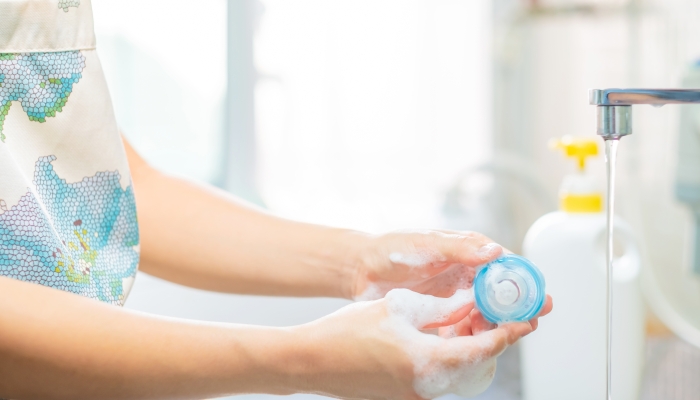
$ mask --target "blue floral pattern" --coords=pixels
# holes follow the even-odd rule
[[[138,251],[139,237],[134,196],[132,186],[122,189],[119,172],[100,172],[75,183],[68,183],[57,175],[51,163],[55,160],[55,155],[39,158],[35,165],[34,183],[37,190],[26,193],[15,206],[0,208],[0,275],[44,285],[119,305],[123,304],[128,290],[122,285],[135,275],[138,265],[139,255]]]
[[[55,117],[57,113],[62,111],[74,86],[82,78],[82,72],[85,67],[85,56],[79,51],[67,51],[63,52],[15,53],[0,53],[0,140],[4,141],[3,124],[13,101],[19,101],[31,121],[45,122],[47,117]]]

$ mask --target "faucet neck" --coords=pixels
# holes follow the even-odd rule
[[[606,140],[618,140],[622,137],[632,133],[632,107],[628,105],[616,106],[601,105],[597,107],[597,134],[601,136]]]

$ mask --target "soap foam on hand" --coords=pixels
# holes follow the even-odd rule
[[[425,250],[419,250],[407,253],[397,252],[393,252],[389,254],[389,261],[395,264],[405,265],[411,269],[415,269],[438,265],[447,260],[443,255]],[[374,300],[382,298],[391,290],[397,288],[410,288],[416,286],[425,279],[430,277],[430,273],[426,273],[418,279],[410,281],[404,281],[400,283],[387,281],[369,282],[366,288],[361,294],[354,297],[354,301],[363,301]]]
[[[407,288],[422,293],[433,292],[437,289],[446,296],[453,294],[457,289],[466,289],[472,286],[475,273],[475,268],[467,266],[463,264],[456,263],[450,265],[438,274],[427,279],[419,279],[410,281],[398,282],[381,281],[377,282],[370,282],[362,293],[353,299],[359,301],[375,300],[384,297],[390,290],[398,288]]]
[[[488,331],[475,336],[466,336],[445,338],[420,332],[421,329],[431,324],[446,322],[454,313],[473,306],[474,300],[473,290],[459,289],[451,298],[442,298],[421,294],[405,289],[394,289],[387,294],[385,299],[389,316],[385,323],[387,328],[393,330],[402,341],[401,345],[412,360],[414,368],[414,390],[422,397],[428,399],[451,393],[463,396],[474,396],[484,391],[490,384],[495,373],[496,357],[506,348],[498,349],[497,336],[500,332]]]
[[[399,282],[387,279],[365,282],[364,290],[358,295],[354,295],[354,300],[359,301],[375,300],[383,297],[391,290],[395,288],[408,288],[421,293],[430,293],[445,297],[451,295],[458,289],[465,289],[471,287],[476,269],[474,264],[466,265],[456,262],[450,263],[445,255],[435,249],[413,248],[411,250],[391,252],[387,258],[397,270],[407,271],[411,279],[406,279]],[[503,253],[503,248],[496,243],[487,243],[479,248],[474,254],[477,260],[488,261]],[[471,236],[467,234],[466,236],[449,234],[445,236],[453,236],[462,238]],[[422,233],[431,234],[430,230]]]
[[[419,268],[437,264],[446,261],[445,257],[436,253],[427,251],[414,251],[416,252],[406,253],[394,252],[389,254],[389,258],[392,263],[405,265],[411,268]]]

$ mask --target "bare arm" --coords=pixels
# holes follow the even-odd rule
[[[356,303],[314,323],[290,328],[268,328],[240,325],[214,324],[159,318],[122,309],[51,288],[0,277],[0,397],[23,399],[197,399],[243,393],[287,394],[297,392],[321,393],[343,398],[398,399],[418,400],[422,397],[436,397],[421,382],[430,382],[445,369],[460,369],[453,384],[476,392],[484,390],[491,379],[496,357],[508,345],[534,329],[536,322],[511,324],[494,328],[479,315],[469,297],[462,292],[451,299],[438,299],[410,292],[399,293],[379,301]],[[418,331],[426,325],[442,326],[456,323],[460,319],[458,337],[441,339]],[[392,303],[400,302],[402,312],[397,314]],[[483,379],[467,384],[468,380],[486,373]],[[422,316],[423,323],[415,324],[415,315]],[[542,314],[552,309],[549,301]],[[425,369],[425,362],[436,368]]]
[[[293,375],[281,371],[288,357],[293,357],[295,350],[292,331],[284,329],[201,323],[154,317],[129,311],[42,286],[0,277],[0,398],[96,399],[117,398],[189,398],[247,392],[290,393],[291,387],[286,379]]]
[[[275,217],[216,188],[197,184],[161,173],[151,167],[125,142],[134,183],[140,230],[142,255],[140,269],[150,274],[182,284],[208,290],[252,294],[307,296],[350,297],[356,268],[356,255],[368,236],[356,232],[296,222]]]
[[[276,217],[248,204],[221,190],[164,174],[150,167],[129,145],[125,144],[134,182],[142,249],[141,270],[177,283],[208,290],[252,294],[307,296],[323,296],[368,299],[379,298],[392,288],[403,287],[422,293],[448,297],[457,289],[470,287],[475,268],[501,255],[503,249],[479,233],[427,230],[394,232],[382,235],[376,235],[297,222]]]

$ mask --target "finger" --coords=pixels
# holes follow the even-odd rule
[[[454,335],[447,339],[447,356],[452,357],[455,355],[467,355],[471,358],[483,360],[484,359],[498,356],[508,347],[524,336],[532,332],[532,328],[530,324],[526,322],[512,323],[504,324],[493,329],[471,336],[456,336]]]
[[[391,267],[380,273],[381,279],[397,282],[404,282],[417,279],[421,281],[434,277],[456,264],[461,264],[472,269],[477,266],[490,262],[502,255],[503,251],[502,247],[485,236],[475,232],[467,232],[449,233],[433,230],[420,232],[414,235],[410,241],[406,241],[403,235],[393,238],[398,241],[395,245],[395,250],[388,255]],[[431,292],[426,290],[416,290],[425,293]],[[368,278],[373,281],[372,276]],[[404,287],[410,286],[400,285]]]
[[[452,338],[458,336],[455,329],[454,325],[450,326],[447,326],[438,328],[437,331],[437,335],[440,337],[447,339]]]
[[[553,308],[553,300],[551,296],[547,294],[545,302],[538,316],[539,317],[545,316],[551,312]]]
[[[529,321],[529,322],[531,326],[533,331],[535,331],[538,327],[538,318],[535,318]]]
[[[438,274],[410,288],[413,290],[420,293],[430,294],[439,297],[449,297],[455,293],[459,289],[469,289],[472,285],[477,270],[473,267],[469,267],[463,264],[453,264]]]
[[[466,233],[472,233],[474,232],[464,231],[460,231],[445,229],[438,229],[435,231],[441,232],[447,234],[453,234],[462,235]],[[505,247],[501,246],[503,249],[503,253],[506,254],[514,254],[514,252]],[[489,239],[489,240],[493,242],[493,241]]]
[[[474,302],[470,302],[463,307],[452,313],[443,321],[435,322],[429,324],[424,327],[426,329],[437,328],[454,325],[465,319],[467,317],[474,307]]]
[[[499,356],[508,346],[513,344],[522,337],[530,333],[532,329],[529,323],[523,322],[518,323],[511,323],[502,325],[494,329],[478,334],[471,336],[465,336],[452,338],[447,341],[450,345],[461,349],[461,351],[472,351],[475,356],[483,359]]]
[[[474,232],[447,233],[441,232],[435,232],[436,234],[430,236],[432,240],[432,245],[450,261],[467,265],[473,267],[487,263],[494,260],[503,254],[503,248],[484,235]]]
[[[531,329],[528,323],[518,323],[508,327],[500,327],[472,336],[460,336],[447,339],[447,348],[451,354],[468,355],[475,360],[482,360],[498,356],[510,345]]]
[[[471,321],[472,332],[475,336],[483,332],[491,330],[497,327],[497,325],[485,319],[481,313],[478,309],[473,309],[469,317]]]
[[[450,338],[458,336],[472,336],[471,320],[468,316],[453,325],[439,328],[438,332],[439,336],[446,338]]]
[[[508,345],[513,345],[516,341],[532,332],[532,326],[527,322],[513,322],[499,325],[495,330],[502,330],[506,332],[506,337]]]
[[[473,309],[469,317],[471,321],[472,333],[475,335],[495,328],[497,324],[494,324],[485,319],[478,309]],[[547,315],[553,309],[553,304],[551,296],[547,295],[546,301],[537,317],[534,318],[529,321],[533,332],[538,326],[538,318]]]
[[[385,298],[387,309],[390,314],[400,316],[419,329],[429,329],[447,325],[453,324],[464,318],[474,308],[473,291],[459,290],[452,296],[448,298],[442,298],[429,295],[420,294],[407,289],[394,289],[389,292]]]
[[[551,312],[552,308],[553,308],[553,304],[551,296],[547,295],[546,301],[541,310],[536,317],[532,319],[529,321],[533,329],[533,331],[537,329],[538,327],[538,318],[546,315]]]

